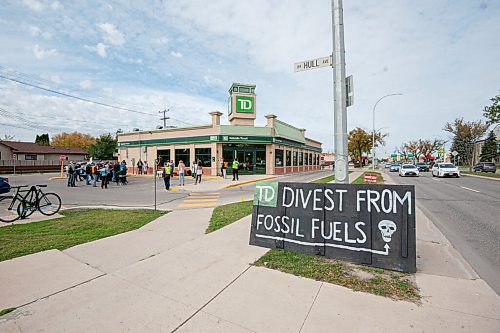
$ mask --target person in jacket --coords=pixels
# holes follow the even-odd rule
[[[195,185],[198,185],[196,184],[201,183],[203,171],[203,167],[201,161],[198,161],[197,165],[196,174]]]
[[[90,163],[87,163],[85,168],[86,180],[86,185],[90,185],[90,183],[92,176],[92,169]]]
[[[179,183],[179,186],[184,186],[185,184],[185,165],[181,159],[178,164]]]
[[[170,188],[170,182],[171,170],[170,163],[167,162],[163,169],[163,173],[162,176],[164,180],[165,188],[168,191]]]
[[[104,164],[105,165],[101,165],[99,170],[101,178],[101,187],[102,189],[106,188],[107,190],[108,180],[108,175],[109,171],[108,166]]]
[[[237,159],[234,159],[233,163],[232,164],[233,180],[233,181],[238,180],[239,180],[238,170],[239,166],[239,163]]]

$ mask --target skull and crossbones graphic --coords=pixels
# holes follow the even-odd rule
[[[391,238],[393,234],[397,229],[397,228],[396,224],[392,221],[388,220],[383,220],[378,223],[378,229],[380,230],[382,237],[383,240],[387,243],[391,241]]]

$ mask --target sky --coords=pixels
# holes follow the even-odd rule
[[[273,0],[231,1],[227,0],[99,1],[3,0],[0,12],[0,136],[9,135],[23,141],[34,141],[36,134],[77,131],[94,135],[139,129],[150,130],[161,124],[159,111],[169,108],[167,125],[182,127],[211,123],[209,112],[216,110],[225,113],[221,123],[226,124],[228,90],[233,82],[256,84],[257,126],[265,126],[267,114],[275,114],[280,120],[306,130],[306,136],[322,142],[324,152],[333,151],[333,70],[327,67],[294,73],[294,63],[303,60],[324,57],[332,53],[331,0]],[[403,94],[384,98],[375,109],[375,129],[388,134],[385,147],[378,148],[378,154],[390,153],[409,140],[438,138],[450,141],[450,135],[442,130],[446,122],[462,117],[468,121],[483,119],[482,110],[500,90],[500,39],[498,35],[500,1],[452,0],[357,0],[343,1],[344,15],[346,73],[354,78],[354,105],[347,109],[348,131],[358,127],[371,131],[374,104],[383,96],[396,93]],[[115,108],[81,100],[95,101]]]

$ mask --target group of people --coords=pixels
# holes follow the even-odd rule
[[[109,182],[116,182],[117,185],[121,184],[124,185],[128,183],[126,178],[127,170],[127,165],[125,159],[121,163],[117,162],[107,162],[87,163],[83,164],[71,162],[69,164],[66,168],[67,180],[67,187],[76,187],[76,181],[85,181],[87,185],[92,185],[97,188],[97,184],[100,180],[102,189],[107,189]]]
[[[145,174],[145,176],[148,172],[148,168],[149,168],[147,160],[143,162],[140,158],[137,163],[137,174]]]
[[[162,176],[164,180],[165,188],[166,190],[170,190],[170,184],[171,180],[174,176],[174,172],[175,166],[172,159],[164,164],[162,172]],[[195,185],[199,184],[202,180],[203,170],[202,162],[200,161],[196,162],[196,161],[191,164],[191,174],[195,181]],[[183,160],[179,160],[177,167],[177,171],[179,178],[179,186],[184,186],[185,184],[186,166]]]
[[[231,165],[231,168],[233,176],[233,181],[238,180],[239,180],[239,163],[237,159],[234,159]],[[228,162],[224,161],[224,159],[222,159],[220,165],[220,176],[225,179],[226,177],[228,165]]]

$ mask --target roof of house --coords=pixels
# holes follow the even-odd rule
[[[81,148],[70,147],[48,146],[42,146],[35,143],[27,142],[4,141],[0,141],[0,143],[12,149],[13,153],[21,153],[44,154],[86,154],[85,150]]]

